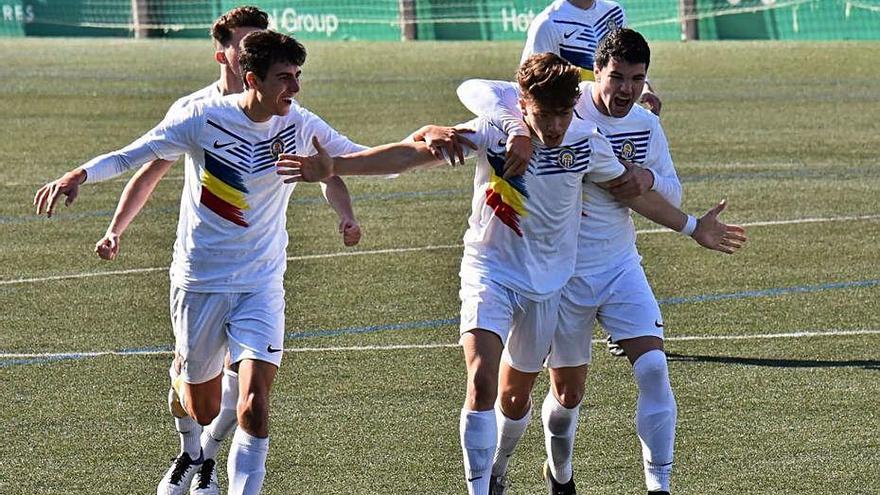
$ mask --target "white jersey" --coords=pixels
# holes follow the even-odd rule
[[[658,117],[641,106],[635,105],[625,117],[617,118],[602,114],[596,107],[591,97],[592,83],[583,83],[582,87],[583,95],[574,111],[588,120],[595,122],[599,130],[610,142],[614,152],[618,157],[651,170],[655,177],[655,190],[676,207],[681,204],[681,188],[670,154],[667,141]],[[609,192],[585,180],[583,210],[579,236],[579,252],[576,271],[576,275],[590,275],[604,271],[639,257],[635,243],[636,233],[630,209],[618,201]]]
[[[593,73],[594,57],[598,44],[609,32],[627,26],[627,21],[623,8],[616,2],[609,0],[595,0],[590,8],[582,9],[573,5],[568,0],[555,0],[539,14],[535,18],[530,25],[525,46],[520,63],[533,54],[548,52],[555,53],[570,63],[582,68],[582,80],[594,80]]]
[[[505,159],[507,134],[487,119],[479,118],[461,126],[476,130],[471,138],[479,148],[474,181],[474,192],[469,227],[464,236],[464,253],[461,266],[462,280],[490,279],[536,301],[544,300],[562,287],[574,272],[577,249],[577,237],[583,180],[604,182],[620,176],[625,170],[615,157],[608,142],[598,133],[595,124],[574,117],[560,147],[549,148],[537,142],[526,174],[509,179],[502,178]]]
[[[173,161],[183,154],[187,155],[184,187],[170,276],[172,285],[192,292],[250,292],[272,286],[281,286],[286,265],[286,248],[288,241],[286,226],[286,209],[295,185],[285,184],[275,172],[275,163],[280,153],[313,154],[312,136],[316,136],[329,153],[335,156],[365,149],[337,132],[317,116],[294,103],[287,116],[274,116],[265,122],[252,122],[238,105],[243,95],[235,94],[223,97],[192,101],[173,110],[151,131],[121,151],[99,157],[87,166],[88,180],[101,180],[156,158]]]

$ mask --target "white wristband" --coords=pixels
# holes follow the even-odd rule
[[[688,236],[692,236],[695,231],[697,227],[697,218],[691,215],[687,215],[687,220],[683,228],[679,231],[683,234]]]

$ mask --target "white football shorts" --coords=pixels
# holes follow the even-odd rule
[[[232,364],[247,359],[263,361],[279,366],[282,358],[284,338],[284,290],[280,287],[245,293],[203,293],[186,291],[172,285],[170,293],[170,310],[175,339],[175,350],[181,375],[186,383],[203,383],[216,377],[222,372],[226,350],[230,352]]]
[[[557,326],[559,296],[558,292],[546,300],[538,301],[531,300],[500,284],[489,279],[471,280],[462,279],[460,292],[461,306],[460,335],[475,329],[482,329],[495,333],[505,345],[502,357],[513,368],[526,374],[542,371],[544,361],[549,351],[554,331]]]
[[[613,342],[644,336],[663,338],[663,320],[659,306],[638,259],[597,275],[575,276],[564,286],[559,306],[558,328],[554,335],[547,366],[553,368],[579,366],[591,362],[591,345],[594,323],[598,320],[599,324],[608,332]]]

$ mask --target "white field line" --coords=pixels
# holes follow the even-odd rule
[[[862,330],[833,330],[817,331],[807,330],[794,332],[769,334],[735,335],[711,335],[679,336],[667,337],[664,341],[722,341],[745,340],[758,340],[788,338],[804,338],[846,336],[880,335],[880,329],[864,329]],[[173,351],[159,350],[150,350],[140,351],[102,351],[55,353],[0,353],[0,359],[47,359],[88,358],[104,356],[138,356],[171,355]],[[283,352],[290,353],[347,352],[374,351],[411,350],[458,348],[461,344],[445,343],[447,344],[415,344],[323,347],[299,347],[285,348]],[[592,345],[602,345],[606,344],[606,339],[593,339]]]
[[[302,261],[382,254],[393,254],[454,249],[462,249],[462,244],[450,244],[446,245],[434,245],[403,248],[394,248],[358,251],[347,251],[322,254],[291,256],[287,257],[287,261]],[[104,276],[123,275],[167,271],[170,267],[152,267],[145,268],[77,273],[43,277],[25,278],[6,280],[0,280],[0,286],[78,279]],[[880,214],[869,215],[826,217],[814,217],[786,220],[761,221],[739,224],[744,227],[754,227],[850,221],[864,221],[880,219]],[[671,233],[675,231],[665,228],[637,230],[637,234],[643,235],[650,234]]]

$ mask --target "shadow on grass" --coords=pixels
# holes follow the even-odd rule
[[[751,366],[760,366],[782,368],[862,368],[868,370],[880,371],[880,360],[824,360],[802,359],[780,359],[758,358],[726,356],[691,355],[672,353],[667,353],[667,360],[677,362],[697,362],[731,364],[735,364]]]

